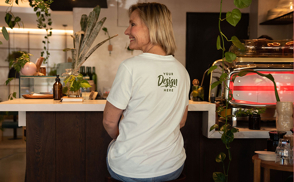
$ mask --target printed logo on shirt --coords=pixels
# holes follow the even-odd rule
[[[177,86],[178,80],[179,79],[174,79],[173,76],[174,76],[173,73],[167,72],[163,73],[163,74],[158,76],[158,86],[160,87],[164,87],[163,90],[165,92],[173,92],[173,89]]]

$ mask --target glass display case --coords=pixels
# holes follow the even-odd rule
[[[277,40],[257,39],[251,39],[249,40],[245,40],[244,47],[245,45],[245,50],[242,50],[237,47],[233,44],[232,45],[229,51],[234,53],[238,56],[236,57],[259,57],[286,58],[293,58],[293,40]]]
[[[56,76],[20,76],[19,81],[19,98],[23,98],[22,95],[35,93],[40,94],[53,94],[53,85],[55,82],[55,80]],[[66,77],[60,77],[61,82],[62,84],[65,78]]]

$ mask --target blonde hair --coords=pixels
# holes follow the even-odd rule
[[[139,3],[132,5],[129,9],[129,16],[137,9],[140,17],[148,28],[149,30],[150,40],[153,45],[158,45],[162,47],[167,54],[168,55],[174,55],[176,48],[175,40],[174,35],[172,24],[172,18],[171,14],[169,10],[165,5],[158,3],[153,2],[151,3]]]

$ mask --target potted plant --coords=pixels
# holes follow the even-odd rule
[[[9,54],[8,58],[5,60],[9,62],[9,69],[13,69],[12,68],[15,70],[15,76],[11,77],[9,77],[6,81],[6,85],[8,85],[13,79],[17,77],[17,73],[22,72],[27,73],[32,72],[33,75],[36,71],[36,66],[34,63],[30,62],[30,58],[31,54],[24,52],[20,51],[18,52],[13,52],[10,56]],[[16,98],[16,92],[12,92],[14,93],[10,93],[8,99],[11,100],[14,98]],[[14,58],[16,59],[13,59]]]
[[[249,129],[256,130],[260,130],[260,125],[261,119],[260,114],[264,113],[266,110],[266,108],[264,107],[260,108],[252,108],[248,109],[242,108],[238,109],[235,113],[236,117],[249,117],[248,124]]]
[[[232,42],[239,50],[245,50],[244,46],[235,35],[230,38],[232,39],[228,39],[221,30],[221,26],[220,25],[221,21],[225,20],[233,26],[236,26],[241,18],[241,13],[239,9],[235,9],[230,12],[226,12],[226,18],[221,20],[222,4],[222,0],[221,1],[220,5],[219,28],[219,34],[216,41],[216,45],[217,49],[222,51],[222,64],[225,64],[225,62],[233,63],[236,59],[236,55],[229,51],[225,52],[224,40]],[[224,173],[220,172],[213,172],[213,181],[228,181],[228,174],[231,160],[232,160],[230,148],[230,144],[234,139],[234,133],[238,132],[238,129],[235,128],[228,124],[228,120],[231,116],[225,112],[225,116],[223,117],[225,120],[225,124],[219,129],[221,134],[221,141],[225,144],[228,154],[229,161],[226,168],[225,164],[226,154],[222,152],[216,157],[216,162],[223,163],[223,167]],[[229,109],[229,101],[232,100],[232,93],[230,89],[227,84],[229,79],[223,65],[222,68],[222,73],[219,80],[211,84],[211,90],[220,84],[222,84],[224,88],[228,90],[226,98],[222,104],[217,108],[217,112]],[[232,78],[233,83],[237,76],[243,77],[249,73],[254,73],[267,78],[273,82],[277,104],[277,108],[279,107],[280,99],[278,93],[276,84],[274,78],[271,74],[263,74],[257,71],[250,69],[244,69],[239,72],[233,75]],[[235,4],[237,8],[245,8],[250,5],[252,0],[234,0],[234,4]],[[290,114],[292,118],[293,110],[293,103],[288,104],[287,111],[288,121],[292,123],[293,128],[293,119],[290,119]],[[207,74],[209,74],[218,67],[215,65],[210,67]],[[216,125],[211,126],[210,131],[220,128],[218,124],[214,124]],[[278,123],[277,126],[278,129]]]
[[[107,17],[102,18],[100,21],[98,20],[101,9],[99,5],[94,8],[92,12],[90,12],[89,16],[82,14],[80,22],[81,27],[81,31],[76,32],[72,37],[74,42],[74,48],[67,48],[62,51],[71,51],[72,55],[73,64],[72,65],[72,69],[66,71],[68,72],[61,75],[66,77],[64,81],[65,85],[63,93],[72,91],[76,92],[81,88],[87,88],[91,87],[89,83],[85,80],[83,78],[81,74],[79,74],[79,69],[86,60],[91,56],[93,52],[97,49],[103,44],[109,40],[117,36],[117,35],[108,38],[94,46],[92,49],[90,49],[94,41],[98,35]],[[73,94],[79,94],[75,93]]]
[[[76,76],[75,75],[71,75],[67,78],[64,81],[65,86],[63,88],[63,94],[65,94],[69,97],[79,97],[80,95],[80,89],[83,88],[90,88],[91,86],[87,81],[83,79],[83,75],[81,74],[80,74]]]

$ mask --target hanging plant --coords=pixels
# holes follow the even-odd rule
[[[20,17],[16,16],[14,16],[14,15],[11,10],[12,10],[13,5],[14,1],[12,0],[5,0],[5,3],[11,5],[7,8],[6,12],[5,19],[6,24],[12,29],[14,28],[16,24],[17,24],[19,28],[22,24],[23,27],[23,22],[22,22]],[[7,30],[6,27],[3,26],[1,32],[2,30],[3,37],[7,40],[9,40],[9,35]],[[15,0],[15,3],[18,4],[18,0]],[[0,42],[0,46],[2,44],[1,40]]]
[[[36,20],[38,24],[37,26],[39,29],[43,29],[43,27],[46,31],[46,36],[45,34],[44,39],[42,42],[44,45],[44,49],[41,53],[41,57],[43,57],[45,58],[43,62],[45,64],[47,63],[47,59],[48,61],[50,55],[49,50],[49,37],[52,36],[52,26],[51,28],[52,22],[51,15],[49,11],[50,10],[50,6],[53,2],[53,0],[29,0],[30,6],[34,8],[34,12],[36,13],[37,19],[38,20]],[[46,56],[43,55],[46,53]]]

